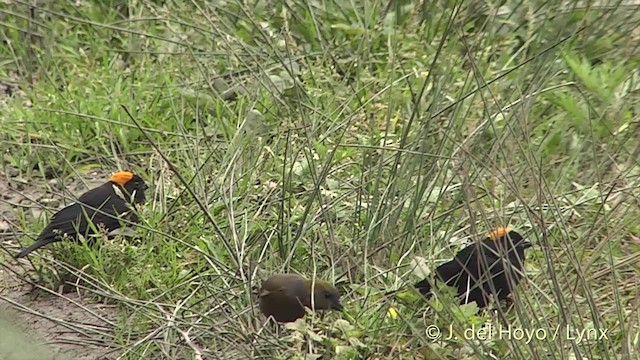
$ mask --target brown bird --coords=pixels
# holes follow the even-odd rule
[[[137,175],[128,171],[122,171],[112,175],[108,182],[81,195],[76,202],[65,207],[53,215],[49,223],[40,234],[35,243],[26,248],[17,254],[16,258],[24,257],[33,251],[48,244],[59,241],[67,237],[77,241],[80,234],[85,237],[94,234],[93,226],[90,225],[89,220],[97,227],[103,226],[107,233],[121,227],[120,218],[123,217],[132,222],[137,222],[138,218],[134,211],[131,211],[131,204],[143,204],[145,200],[145,191],[149,186]]]
[[[258,293],[259,307],[262,313],[267,317],[271,317],[279,322],[292,322],[306,315],[305,307],[317,310],[331,310],[342,311],[343,307],[340,301],[340,294],[337,289],[327,282],[319,280],[312,281],[296,274],[277,274],[268,278],[262,285]]]
[[[484,308],[492,296],[496,295],[497,300],[505,299],[513,292],[521,279],[524,266],[524,251],[533,245],[516,232],[508,228],[499,228],[489,234],[487,238],[477,243],[469,245],[456,254],[452,260],[439,266],[436,270],[437,278],[448,286],[457,287],[457,293],[462,303],[466,304],[475,301],[479,308]],[[431,296],[433,281],[427,278],[414,285],[427,299]]]

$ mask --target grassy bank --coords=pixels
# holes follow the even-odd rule
[[[45,226],[44,199],[70,198],[68,183],[79,189],[89,174],[132,168],[153,185],[135,240],[108,242],[94,252],[80,246],[60,245],[32,257],[35,269],[26,275],[55,290],[65,280],[81,286],[85,298],[115,305],[118,319],[110,326],[107,340],[123,359],[283,358],[303,351],[340,359],[541,358],[634,358],[638,352],[638,201],[639,39],[637,6],[509,1],[491,6],[484,2],[310,2],[265,0],[252,3],[233,2],[121,1],[53,2],[33,8],[19,1],[0,7],[0,30],[5,46],[0,47],[0,132],[6,183],[40,194],[21,202],[3,200],[13,239],[2,246],[13,251]],[[421,267],[433,268],[464,244],[508,223],[535,243],[527,258],[527,274],[511,308],[475,316],[469,306],[458,309],[446,301],[425,302],[412,293],[389,299],[382,294],[418,280]],[[338,282],[347,313],[307,319],[307,324],[276,338],[255,307],[254,289],[267,274],[288,269]],[[560,333],[529,341],[513,338],[431,340],[425,329],[434,324],[444,331],[453,323],[459,336],[469,327],[508,322],[518,328],[556,330],[609,329],[607,338],[582,340]],[[3,262],[16,264],[5,251]]]

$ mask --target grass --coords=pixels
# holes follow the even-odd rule
[[[56,245],[53,259],[46,250],[32,257],[41,278],[50,287],[71,274],[95,297],[117,305],[119,320],[111,330],[122,359],[271,358],[303,358],[304,353],[340,359],[557,358],[635,358],[638,353],[638,195],[638,67],[638,5],[535,1],[475,2],[315,2],[263,0],[254,3],[150,1],[73,2],[57,1],[34,8],[20,1],[1,9],[0,81],[14,91],[0,98],[0,128],[5,173],[13,169],[33,186],[55,192],[45,179],[80,182],[88,171],[133,168],[152,185],[135,241],[113,241],[96,250],[72,245]],[[527,235],[535,244],[527,259],[527,275],[510,310],[475,314],[473,305],[454,307],[446,294],[427,303],[410,294],[387,300],[382,294],[420,279],[412,265],[423,261],[429,269],[452,256],[463,244],[507,223]],[[255,308],[253,290],[269,274],[286,269],[339,282],[347,312],[308,320],[275,337]],[[515,337],[465,338],[464,329],[503,324],[548,334],[530,341]],[[44,217],[34,218],[26,206],[14,206],[22,230],[34,237],[44,225]],[[572,334],[581,329],[608,329],[608,338],[581,340],[560,333],[555,340],[549,333],[569,329]],[[430,325],[456,328],[457,339],[432,341],[428,333]]]

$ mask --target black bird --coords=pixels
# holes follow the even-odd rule
[[[73,240],[78,240],[79,235],[86,237],[95,233],[90,224],[89,220],[97,227],[104,227],[107,233],[121,227],[120,218],[124,217],[131,222],[137,222],[138,218],[130,206],[145,203],[145,191],[148,187],[141,177],[129,171],[122,171],[112,175],[106,183],[82,194],[77,201],[63,208],[53,215],[49,223],[40,234],[35,243],[26,248],[17,254],[16,258],[24,257],[33,251],[51,243],[56,242],[68,237]]]
[[[457,288],[457,293],[462,303],[466,304],[475,301],[479,308],[485,308],[490,298],[495,295],[494,299],[500,300],[508,297],[515,289],[521,279],[524,267],[524,254],[526,249],[532,246],[530,242],[522,238],[520,234],[508,228],[499,228],[489,234],[487,238],[477,243],[469,245],[456,254],[452,260],[439,266],[436,270],[437,279],[452,287]],[[430,298],[433,281],[427,278],[414,285],[426,298]]]

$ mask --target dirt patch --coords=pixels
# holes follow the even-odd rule
[[[0,313],[9,315],[22,331],[37,342],[46,345],[48,355],[53,359],[109,360],[117,358],[117,349],[113,344],[112,330],[115,325],[115,308],[89,302],[76,293],[62,295],[38,292],[32,291],[32,287],[3,270],[2,283],[0,290]],[[6,354],[2,354],[2,358],[7,359]]]
[[[45,207],[54,211],[73,201],[71,194],[77,195],[98,184],[103,183],[108,176],[108,172],[99,172],[82,175],[85,182],[79,181],[65,182],[64,186],[55,179],[34,179],[26,181],[17,176],[17,171],[9,172],[9,177],[0,178],[0,236],[4,253],[0,255],[1,261],[7,268],[0,268],[0,329],[3,335],[0,345],[0,359],[56,359],[107,360],[116,359],[119,352],[114,343],[113,337],[116,315],[114,307],[92,302],[76,293],[59,294],[40,290],[34,291],[34,287],[23,280],[23,275],[29,275],[30,270],[28,266],[18,266],[12,257],[19,249],[18,238],[25,238],[25,231],[16,219],[37,220],[41,215]],[[33,346],[34,342],[42,343],[42,346]]]

